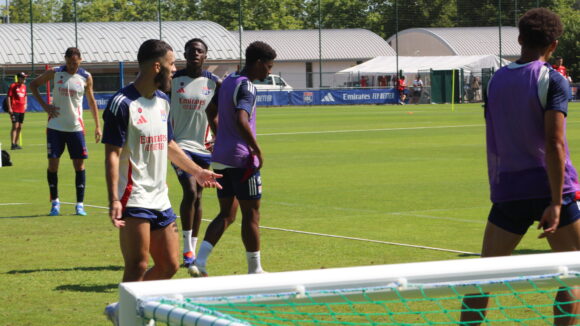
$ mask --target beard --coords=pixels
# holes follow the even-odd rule
[[[171,85],[170,70],[165,68],[166,67],[161,66],[161,69],[159,73],[155,76],[154,81],[155,83],[161,91],[165,92],[169,92],[171,88]]]

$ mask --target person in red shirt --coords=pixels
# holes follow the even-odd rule
[[[397,89],[399,93],[400,101],[399,99],[399,104],[405,104],[406,98],[406,87],[405,76],[402,76],[398,79],[397,84]]]
[[[556,65],[555,63],[552,67],[568,80],[568,82],[571,82],[571,79],[567,73],[567,69],[566,68],[563,64],[563,58],[559,56],[555,58]]]
[[[12,123],[12,128],[10,133],[11,141],[11,150],[22,149],[22,147],[18,144],[25,113],[27,106],[27,90],[25,82],[27,75],[23,72],[16,74],[17,81],[11,85],[7,94],[8,98],[7,104]]]

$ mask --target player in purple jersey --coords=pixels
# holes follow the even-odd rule
[[[580,250],[580,213],[578,199],[579,186],[577,173],[571,162],[565,135],[566,126],[568,85],[566,80],[547,63],[557,47],[563,28],[559,16],[547,9],[537,8],[526,12],[518,22],[519,34],[518,40],[521,45],[521,57],[515,62],[499,70],[490,81],[485,102],[488,171],[492,206],[483,238],[482,257],[504,256],[511,255],[529,227],[536,221],[543,231],[538,238],[546,238],[552,250],[556,252]],[[575,325],[580,306],[576,301],[580,296],[580,289],[566,290],[561,288],[556,294],[554,309],[554,325]],[[488,322],[485,320],[488,297],[477,294],[464,296],[461,319],[464,324],[475,325]]]
[[[263,80],[269,75],[277,52],[264,42],[252,42],[246,50],[246,65],[239,74],[235,73],[227,77],[223,82],[220,89],[218,103],[218,125],[216,139],[212,156],[212,166],[216,172],[224,175],[219,181],[222,187],[218,192],[220,211],[216,218],[211,222],[207,229],[194,264],[190,269],[190,273],[194,276],[207,276],[206,263],[212,250],[228,227],[234,222],[237,210],[239,205],[242,213],[242,238],[246,251],[248,266],[248,273],[262,273],[260,255],[259,212],[262,187],[260,173],[260,169],[263,165],[263,156],[256,139],[256,90],[252,83],[253,80]]]
[[[185,43],[184,52],[186,63],[185,69],[177,71],[173,77],[171,95],[171,104],[170,119],[173,129],[175,141],[180,147],[196,164],[205,169],[209,169],[211,161],[211,131],[215,134],[215,121],[217,117],[217,95],[221,80],[210,72],[202,69],[207,56],[208,49],[206,44],[202,39],[194,38]],[[180,206],[180,217],[182,226],[183,242],[183,258],[184,266],[189,268],[194,260],[198,234],[202,216],[202,208],[201,203],[203,187],[199,186],[194,177],[178,167],[174,166],[179,181],[182,187],[183,194]]]
[[[51,206],[50,216],[60,215],[60,203],[58,193],[58,173],[60,157],[67,146],[75,171],[75,179],[77,203],[75,208],[77,215],[87,215],[84,209],[83,201],[84,201],[86,178],[84,161],[89,157],[85,142],[85,128],[83,120],[83,112],[82,103],[85,96],[95,122],[95,129],[94,133],[96,144],[100,141],[102,135],[98,115],[98,108],[93,93],[93,80],[91,74],[79,66],[82,61],[80,50],[72,47],[65,51],[65,65],[48,70],[31,82],[30,88],[37,101],[48,114],[47,135],[48,164],[47,177],[50,192]],[[47,103],[39,93],[38,88],[52,80],[53,83],[52,103]]]

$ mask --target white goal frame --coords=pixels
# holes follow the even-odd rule
[[[143,325],[145,321],[138,312],[139,308],[149,318],[153,317],[152,306],[147,304],[142,305],[143,301],[158,297],[199,299],[200,304],[211,297],[259,295],[258,302],[280,302],[267,294],[296,293],[292,300],[297,302],[305,300],[300,294],[306,291],[317,291],[359,288],[377,288],[391,286],[390,290],[371,292],[372,296],[378,299],[393,297],[397,294],[391,288],[396,287],[400,295],[414,297],[426,292],[433,296],[444,295],[452,292],[463,294],[506,289],[501,281],[510,280],[510,285],[517,289],[530,288],[529,278],[544,275],[558,274],[562,278],[566,278],[570,272],[580,272],[580,252],[567,252],[487,258],[482,258],[413,263],[286,272],[261,274],[212,277],[205,278],[121,283],[119,287],[120,291],[120,325],[125,326]],[[238,325],[232,322],[170,306],[155,304],[155,316],[163,316],[168,320],[190,320],[192,325]],[[560,283],[549,277],[535,279],[535,286],[544,287],[559,287]],[[574,273],[567,282],[568,285],[580,285],[580,278]],[[325,301],[331,303],[333,295],[327,293],[319,295]],[[422,284],[420,290],[411,284]],[[452,291],[450,285],[457,285]]]

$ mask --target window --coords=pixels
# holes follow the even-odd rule
[[[313,77],[312,66],[312,62],[306,62],[306,87],[309,88],[313,88]]]

